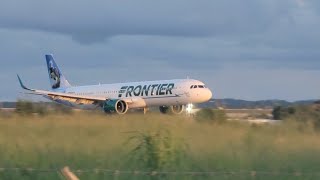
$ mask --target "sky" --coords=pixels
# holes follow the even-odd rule
[[[320,0],[312,0],[169,0],[154,1],[146,0],[93,0],[89,1],[69,0],[40,0],[21,1],[15,0],[2,0],[0,9],[0,101],[13,100],[20,98],[34,98],[23,94],[16,78],[18,72],[27,86],[40,89],[50,89],[44,54],[53,54],[58,65],[72,85],[76,85],[184,78],[200,79],[212,90],[215,98],[233,98],[249,100],[282,99],[292,101],[306,99],[320,99]]]

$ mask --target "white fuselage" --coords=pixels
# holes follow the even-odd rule
[[[159,111],[166,114],[169,110],[173,113],[178,114],[183,111],[183,105],[191,103],[200,103],[205,102],[212,98],[212,92],[201,81],[190,79],[177,79],[169,80],[149,81],[122,83],[106,84],[87,86],[72,86],[60,70],[51,54],[47,54],[45,55],[51,90],[44,90],[28,88],[23,83],[19,75],[17,77],[21,87],[30,93],[36,95],[41,95],[56,102],[69,106],[83,108],[87,109],[98,108],[102,109],[105,113],[112,113],[125,114],[130,108],[145,108],[153,106],[159,106]]]
[[[91,96],[103,98],[108,99],[117,99],[132,103],[128,103],[129,108],[140,108],[156,106],[184,105],[190,103],[200,103],[208,101],[212,97],[212,93],[201,81],[190,79],[175,79],[173,80],[147,81],[139,82],[120,83],[112,84],[105,84],[88,86],[84,86],[70,87],[63,90],[64,93],[83,96]],[[63,100],[59,99],[58,103],[62,103],[68,105],[77,106],[79,102],[76,103],[68,100],[69,99]],[[79,104],[85,105],[90,103],[83,102]]]

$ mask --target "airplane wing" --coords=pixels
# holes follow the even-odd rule
[[[78,95],[69,93],[55,92],[42,90],[32,89],[25,86],[22,81],[19,75],[17,75],[19,82],[21,87],[26,90],[29,91],[29,94],[37,95],[41,95],[54,101],[61,100],[67,101],[78,104],[93,104],[98,106],[102,106],[102,104],[109,98],[96,96]],[[145,101],[141,98],[123,98],[125,99],[121,99],[130,105],[130,107],[144,107],[146,106]]]
[[[25,86],[22,82],[21,78],[17,75],[20,85],[23,89],[30,91],[30,94],[38,95],[42,95],[48,97],[53,100],[65,100],[76,103],[81,104],[98,104],[102,102],[108,100],[104,97],[92,96],[82,95],[78,95],[67,93],[57,92],[47,91],[43,90],[31,89]]]

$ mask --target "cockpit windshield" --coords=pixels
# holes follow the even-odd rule
[[[206,86],[204,85],[191,85],[190,89],[201,88],[206,88]]]

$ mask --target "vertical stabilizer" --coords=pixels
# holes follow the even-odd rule
[[[45,55],[46,59],[49,76],[50,83],[51,87],[53,90],[61,88],[63,89],[71,86],[59,69],[57,65],[54,60],[52,55]]]

